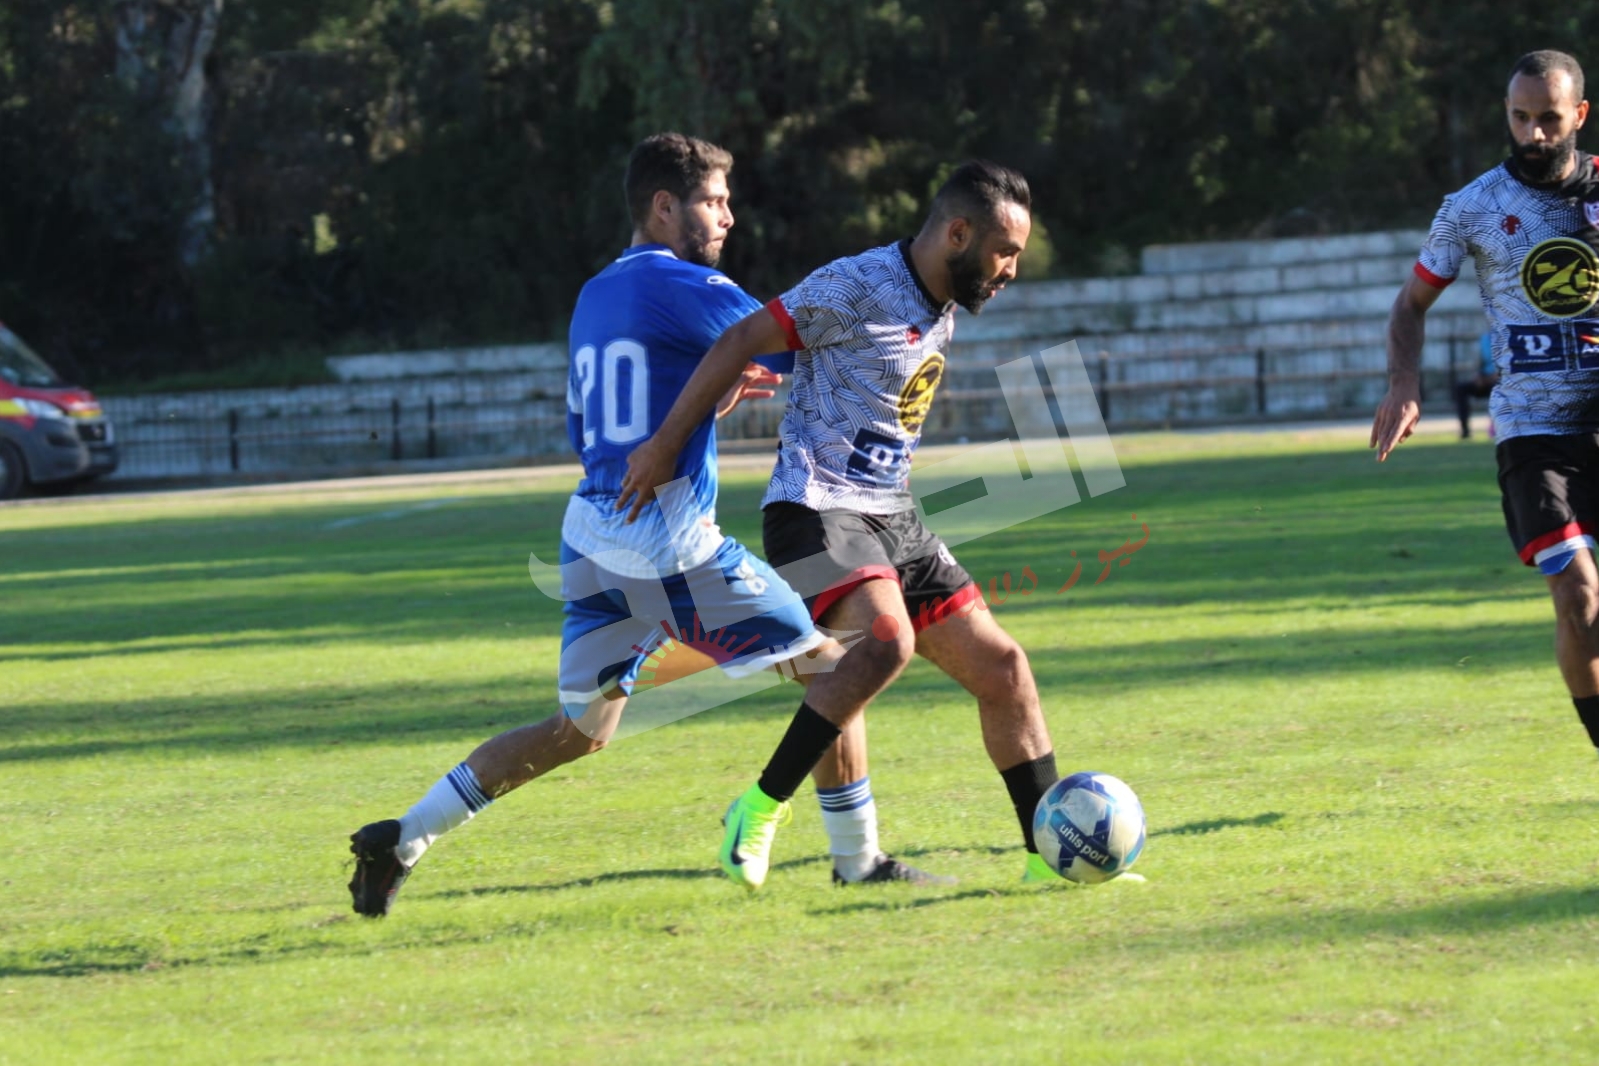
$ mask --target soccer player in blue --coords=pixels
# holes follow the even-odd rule
[[[357,867],[349,887],[357,913],[382,918],[416,863],[439,836],[469,820],[495,799],[560,766],[601,749],[614,734],[641,667],[665,639],[677,639],[707,654],[733,678],[794,660],[794,675],[823,672],[843,651],[814,627],[803,602],[766,563],[720,532],[715,521],[717,484],[714,421],[745,398],[770,394],[777,375],[753,363],[679,451],[673,480],[634,525],[615,506],[630,451],[653,433],[706,352],[726,328],[761,306],[715,267],[732,221],[726,179],[732,156],[714,145],[678,134],[659,134],[634,147],[624,185],[635,228],[631,247],[583,288],[571,322],[567,429],[585,472],[563,520],[561,554],[565,620],[559,674],[560,711],[538,723],[510,730],[485,742],[440,780],[402,817],[368,824],[350,836]],[[945,883],[879,852],[862,728],[845,733],[814,775],[833,854],[835,882],[886,881]]]

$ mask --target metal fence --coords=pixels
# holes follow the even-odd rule
[[[280,391],[258,390],[155,397],[106,398],[123,454],[119,476],[143,478],[265,474],[314,470],[372,470],[429,459],[443,465],[568,457],[564,382],[543,373],[431,379]],[[1119,428],[1195,425],[1292,418],[1364,416],[1370,414],[1386,388],[1386,357],[1377,339],[1369,342],[1300,348],[1220,348],[1135,355],[1093,351],[1085,345],[1084,358],[1107,424]],[[991,366],[955,363],[923,430],[932,442],[1016,432]],[[1455,379],[1476,373],[1477,338],[1456,333],[1429,338],[1424,355],[1423,400],[1446,400]],[[719,425],[718,436],[727,441],[769,441],[776,438],[785,400],[781,392],[776,399],[745,404]]]

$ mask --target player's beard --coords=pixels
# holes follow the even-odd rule
[[[1576,153],[1577,134],[1574,129],[1569,136],[1560,142],[1540,144],[1524,144],[1515,140],[1514,134],[1510,134],[1511,149],[1518,173],[1524,180],[1533,184],[1552,184],[1560,180]]]
[[[720,260],[721,240],[711,229],[697,230],[691,227],[685,227],[682,259],[709,268],[715,268]]]
[[[951,296],[955,303],[974,315],[980,314],[983,307],[998,291],[998,277],[986,276],[982,259],[978,251],[982,237],[978,234],[964,251],[952,255],[946,260],[950,276]]]

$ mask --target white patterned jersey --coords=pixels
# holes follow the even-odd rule
[[[902,513],[915,507],[908,483],[912,456],[945,366],[945,352],[953,332],[954,303],[936,304],[909,260],[909,240],[833,261],[766,306],[784,328],[790,345],[797,351],[776,466],[762,506],[783,500],[817,510],[841,509],[878,514]]]
[[[1501,164],[1443,200],[1414,270],[1422,280],[1440,289],[1453,282],[1466,255],[1474,259],[1482,304],[1490,326],[1492,348],[1500,382],[1491,395],[1490,412],[1498,439],[1532,435],[1599,433],[1599,258],[1588,244],[1571,236],[1583,225],[1584,206],[1561,190],[1540,188],[1521,182]],[[1592,156],[1581,155],[1578,166],[1595,166]]]

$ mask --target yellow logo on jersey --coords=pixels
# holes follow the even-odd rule
[[[928,415],[937,387],[942,378],[945,366],[945,360],[941,353],[933,352],[928,354],[904,387],[899,397],[899,417],[901,425],[905,432],[913,435],[919,432]]]
[[[1599,299],[1599,257],[1586,242],[1570,237],[1558,237],[1543,241],[1530,250],[1523,262],[1520,275],[1521,284],[1529,302],[1542,313],[1552,318],[1571,318],[1588,311]]]

